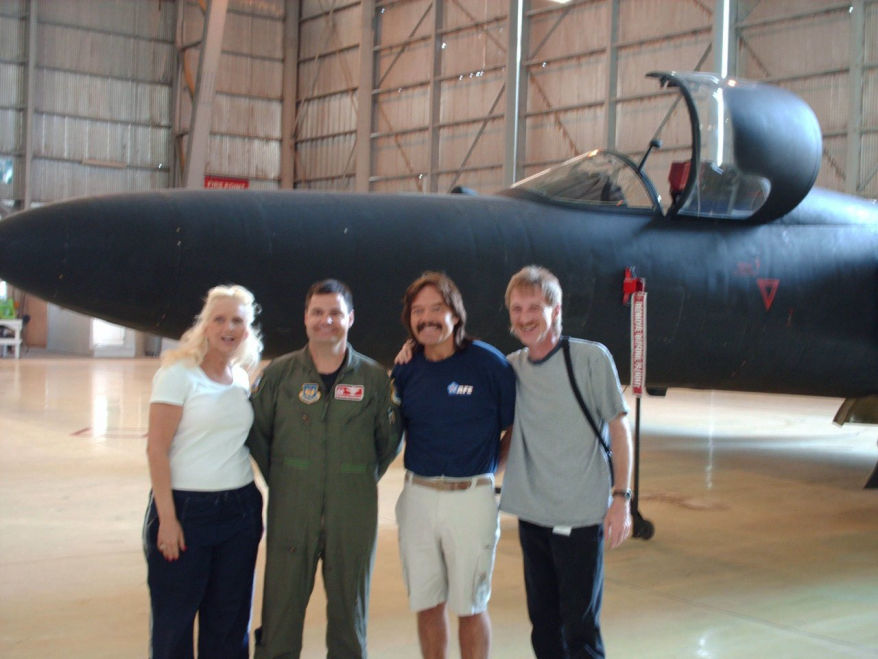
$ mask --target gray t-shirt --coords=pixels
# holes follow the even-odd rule
[[[543,360],[535,363],[529,360],[526,348],[510,354],[507,358],[518,376],[514,424],[509,456],[503,480],[500,509],[526,521],[544,526],[588,526],[601,523],[608,508],[610,497],[610,474],[605,454],[577,402],[570,384],[560,345]],[[603,344],[577,339],[570,339],[572,363],[580,391],[596,423],[608,439],[606,423],[628,410],[611,354]]]

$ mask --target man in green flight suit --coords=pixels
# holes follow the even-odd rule
[[[386,369],[355,351],[346,339],[354,318],[351,292],[344,283],[330,279],[311,285],[305,300],[305,324],[308,342],[304,348],[277,358],[267,367],[252,398],[255,419],[247,444],[269,487],[262,628],[256,631],[255,657],[259,659],[300,657],[305,610],[313,588],[317,564],[322,559],[322,571],[327,597],[327,651],[330,658],[365,657],[370,580],[374,558],[377,529],[377,482],[399,451],[400,427]]]

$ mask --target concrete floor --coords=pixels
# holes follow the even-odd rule
[[[656,534],[650,541],[632,540],[607,555],[603,630],[610,657],[878,657],[878,491],[861,489],[878,458],[876,427],[831,425],[839,400],[673,390],[664,399],[645,398],[642,403],[641,511],[655,524]],[[98,360],[30,357],[0,360],[0,632],[0,657],[129,658],[147,655],[148,604],[139,532],[149,486],[144,450],[149,388],[156,360]],[[413,617],[408,610],[398,563],[393,505],[403,482],[399,460],[381,483],[380,529],[370,617],[370,656],[391,659],[419,656]],[[494,628],[493,656],[505,659],[531,657],[515,519],[503,517],[490,611]],[[325,657],[322,585],[318,584],[309,612],[303,657]],[[254,602],[254,624],[260,619],[261,587]]]

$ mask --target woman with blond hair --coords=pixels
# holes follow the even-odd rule
[[[163,354],[161,367],[155,374],[150,402],[147,452],[152,488],[143,531],[151,605],[150,656],[155,659],[193,657],[193,622],[198,615],[198,656],[214,658],[247,658],[249,653],[249,626],[255,561],[262,530],[262,496],[256,487],[245,441],[254,415],[249,400],[249,375],[258,365],[262,348],[261,338],[253,323],[258,308],[251,293],[239,285],[212,287],[194,324],[182,337],[178,348]]]

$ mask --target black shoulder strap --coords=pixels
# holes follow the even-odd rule
[[[612,473],[612,452],[610,446],[606,443],[602,434],[599,430],[583,398],[574,376],[572,361],[569,343],[567,336],[562,336],[560,340],[562,345],[567,372],[572,389],[578,403],[597,438],[598,441],[606,453],[610,463],[611,475]]]

